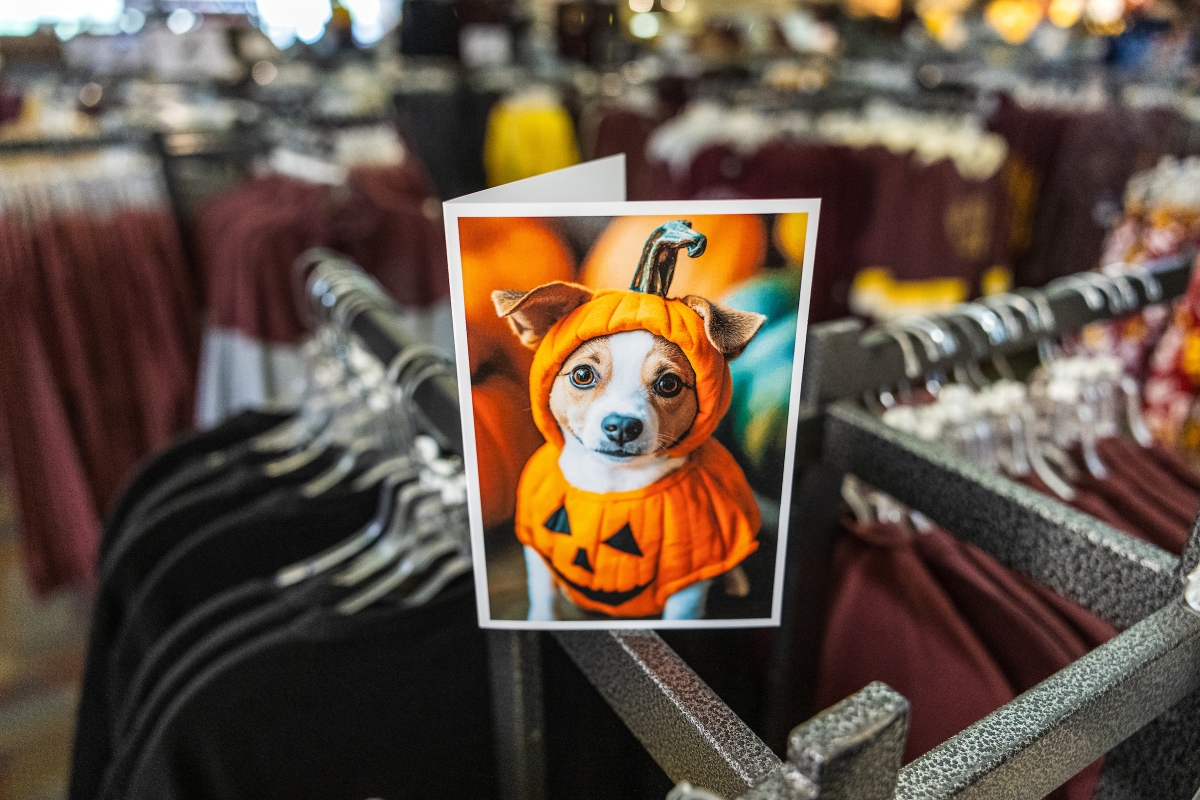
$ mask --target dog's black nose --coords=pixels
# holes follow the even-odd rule
[[[643,422],[636,418],[613,413],[606,416],[602,421],[602,427],[606,435],[613,441],[620,445],[638,438],[643,430]]]

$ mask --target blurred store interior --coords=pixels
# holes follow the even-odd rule
[[[296,407],[313,399],[312,321],[298,306],[293,264],[310,246],[335,249],[371,274],[398,306],[397,323],[413,338],[453,351],[441,201],[603,156],[625,153],[630,200],[821,197],[822,207],[810,305],[811,324],[852,317],[879,327],[1087,272],[1112,276],[1193,252],[1200,241],[1200,4],[1192,0],[219,0],[0,0],[0,465],[6,486],[0,508],[0,800],[50,800],[68,796],[75,725],[93,607],[122,494],[138,465],[189,432],[213,429],[249,409]],[[1058,378],[1124,387],[1135,416],[1113,413],[1113,430],[1146,430],[1185,467],[1200,455],[1200,287],[1181,301],[1087,330],[1061,345],[1080,362]],[[804,233],[780,221],[754,235],[723,294],[758,309],[796,302]],[[773,634],[759,631],[736,640],[743,665],[703,675],[751,726],[772,716],[761,708]],[[1180,488],[1168,510],[1108,499],[1108,524],[1178,553],[1200,488]],[[792,349],[748,353],[734,409],[787,409],[788,394],[762,377]],[[784,446],[777,416],[768,428],[730,432],[749,475],[762,452]],[[810,673],[790,725],[855,688]],[[472,373],[516,413],[527,413],[525,388],[472,358]],[[946,411],[932,436],[994,470],[1007,468],[949,432],[959,418]],[[1008,673],[1006,687],[965,704],[984,713],[1028,686]],[[848,503],[866,496],[870,519],[889,519],[899,504],[850,486]],[[655,797],[662,779],[625,777],[621,797]],[[703,665],[714,647],[685,637],[671,644]],[[569,230],[551,228],[571,266],[582,258]],[[1093,429],[1073,429],[1055,453],[1088,446]],[[925,729],[929,745],[962,728],[957,719]],[[1061,466],[1066,483],[1105,482],[1072,464]],[[518,472],[525,456],[497,444],[496,460]],[[914,431],[927,421],[906,411],[888,420]],[[523,574],[513,574],[510,587],[521,602]]]

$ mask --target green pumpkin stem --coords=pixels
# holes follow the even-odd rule
[[[631,291],[666,296],[672,282],[679,250],[685,248],[689,257],[696,258],[703,254],[707,243],[706,236],[692,229],[690,220],[672,220],[658,227],[647,239],[630,287]]]

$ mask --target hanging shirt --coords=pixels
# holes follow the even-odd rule
[[[112,707],[119,709],[124,691],[119,679],[132,673],[148,648],[190,610],[226,590],[252,579],[269,576],[280,569],[331,547],[360,530],[370,521],[378,505],[379,485],[356,491],[337,489],[316,498],[305,497],[300,491],[288,488],[277,490],[241,510],[218,519],[183,540],[156,564],[128,605],[124,624],[110,651],[111,677],[109,691]]]
[[[187,684],[151,731],[122,797],[206,797],[239,798],[262,797],[266,786],[272,796],[293,798],[495,796],[489,688],[483,632],[477,627],[473,594],[464,585],[415,610],[384,603],[349,616],[318,608],[225,654]],[[272,720],[269,730],[250,722]]]
[[[190,462],[203,456],[235,445],[267,431],[291,418],[294,412],[288,411],[273,412],[254,410],[246,410],[228,418],[220,425],[209,430],[187,434],[140,463],[134,475],[130,478],[107,521],[100,547],[102,557],[133,509],[160,483]]]
[[[579,163],[580,156],[573,123],[566,109],[552,98],[508,98],[497,103],[489,113],[484,144],[484,165],[489,186],[496,186],[564,168]]]
[[[834,587],[827,619],[817,678],[816,705],[824,709],[879,679],[906,697],[912,706],[903,760],[911,761],[1013,699],[1015,694],[1010,683],[913,548],[912,534],[896,525],[863,526],[847,522],[834,554]]]
[[[76,800],[93,797],[110,750],[107,737],[102,734],[109,726],[109,709],[107,704],[108,654],[115,636],[120,628],[127,601],[136,593],[141,581],[152,569],[157,560],[188,535],[218,517],[243,506],[275,488],[306,482],[328,468],[337,458],[337,452],[330,452],[303,467],[278,479],[269,478],[258,466],[241,466],[212,483],[182,494],[158,509],[135,527],[127,527],[120,532],[102,565],[92,612],[87,658],[78,713],[69,798]]]

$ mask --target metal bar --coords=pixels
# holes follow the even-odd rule
[[[1197,691],[1140,730],[1107,755],[1094,800],[1156,800],[1163,798],[1186,800],[1200,783],[1200,725],[1195,724],[1200,717],[1200,691]],[[1182,587],[1186,577],[1200,562],[1200,525],[1194,524],[1176,574],[1178,585]]]
[[[500,800],[543,800],[547,795],[547,779],[544,744],[544,716],[540,641],[538,632],[489,630],[487,634],[492,691],[493,725]]]
[[[646,630],[623,631],[564,631],[554,633],[558,642],[668,776],[677,783],[683,781],[725,797],[736,797],[755,787],[780,768],[780,759],[752,732],[655,632]]]
[[[1131,537],[1057,501],[976,466],[938,446],[892,428],[851,402],[842,402],[828,407],[825,441],[827,463],[859,477],[988,552],[1012,568],[1029,575],[1123,628],[1132,626],[1173,599],[1180,589],[1175,573],[1180,560],[1166,552]]]
[[[436,437],[443,448],[461,456],[463,452],[463,443],[457,381],[452,375],[434,376],[417,386],[412,394],[414,410],[427,431]],[[377,308],[366,308],[353,316],[348,326],[385,365],[412,343],[396,322],[395,316]]]
[[[895,800],[941,800],[948,798],[1031,800],[1042,797],[1200,687],[1200,617],[1173,602],[902,769]],[[1168,768],[1158,759],[1140,765],[1139,776],[1155,767]],[[1169,795],[1140,795],[1169,800]],[[1147,773],[1138,779],[1153,780]]]
[[[0,142],[0,156],[21,155],[38,153],[59,154],[80,153],[109,147],[130,145],[143,147],[147,144],[149,137],[146,131],[130,128],[116,131],[97,136],[59,137],[28,139],[20,139]]]
[[[795,722],[808,718],[821,709],[815,708],[815,688],[830,591],[832,555],[841,513],[841,474],[822,464],[801,472],[797,470],[787,545],[781,625],[772,636],[770,666],[767,678],[764,706],[765,718],[760,732],[770,746],[782,753]]]
[[[807,406],[816,407],[888,386],[895,386],[907,380],[903,351],[895,339],[876,330],[865,333],[861,321],[846,319],[812,326],[806,346],[802,395]],[[991,348],[996,353],[1009,354],[1033,348],[1040,337],[1075,331],[1090,323],[1112,318],[1114,314],[1107,304],[1098,309],[1091,308],[1079,292],[1060,286],[1040,291],[1054,314],[1054,330],[1049,333],[1026,331],[1022,336]],[[1182,295],[1190,277],[1194,253],[1145,265],[1146,271],[1159,282],[1162,302]],[[916,354],[926,374],[944,368],[954,361],[954,357],[931,363],[918,347]],[[1137,309],[1151,304],[1144,284],[1131,280],[1130,287],[1137,295]],[[959,341],[959,352],[970,352],[967,343]],[[951,336],[956,335],[946,324],[940,324]]]
[[[875,682],[793,730],[789,738],[788,761],[817,786],[821,800],[891,800],[897,785],[909,719],[909,702],[884,683]]]
[[[346,315],[345,326],[357,335],[369,352],[385,365],[391,364],[396,357],[414,344],[398,322],[399,308],[377,283],[358,281],[343,289],[337,289],[336,272],[365,274],[358,266],[330,251],[314,248],[301,255],[295,264],[298,280],[307,281],[311,290],[322,295],[317,305],[328,313],[331,308],[354,305],[354,310]],[[437,375],[419,383],[412,392],[412,410],[424,430],[434,436],[445,450],[461,456],[463,452],[461,421],[459,413],[457,380],[451,375]]]

